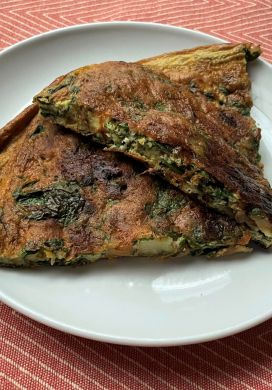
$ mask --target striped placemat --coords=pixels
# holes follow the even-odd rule
[[[146,21],[176,25],[209,33],[227,40],[235,42],[243,40],[261,44],[264,52],[263,56],[272,62],[272,4],[271,0],[258,0],[254,1],[234,0],[136,0],[42,0],[0,0],[0,49],[13,44],[23,39],[54,29],[77,24],[104,21],[123,20]]]
[[[0,390],[19,389],[35,390],[52,389],[128,389],[147,389],[151,390],[164,389],[198,389],[202,390],[217,389],[248,389],[255,390],[272,388],[272,319],[250,330],[225,339],[199,345],[165,348],[144,348],[128,347],[106,344],[71,336],[47,327],[29,319],[0,303]],[[199,30],[232,41],[246,40],[261,44],[263,49],[263,57],[272,62],[272,0],[245,1],[241,0],[160,0],[156,1],[136,0],[93,0],[0,0],[0,50],[28,37],[53,29],[71,25],[100,21],[127,20],[160,22]]]

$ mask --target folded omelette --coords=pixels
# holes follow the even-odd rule
[[[0,230],[0,264],[10,266],[27,266],[41,264],[70,264],[91,262],[104,257],[202,254],[219,255],[250,251],[248,246],[251,236],[247,228],[237,224],[230,218],[206,209],[167,183],[146,173],[143,165],[130,160],[119,154],[105,151],[97,145],[86,142],[85,138],[61,128],[36,113],[35,107],[31,107],[17,118],[13,123],[22,123],[33,114],[33,118],[8,145],[1,153],[0,158],[1,171],[0,202],[1,217]]]
[[[158,142],[130,130],[128,121],[118,122],[118,116],[108,115],[113,105],[120,115],[126,114],[135,123],[142,123],[147,115],[167,114],[174,117],[183,107],[189,107],[192,113],[191,100],[209,123],[210,130],[205,137],[218,138],[255,169],[256,176],[262,179],[264,187],[270,188],[263,176],[259,153],[260,131],[249,114],[252,103],[250,95],[250,83],[246,69],[246,62],[260,55],[260,49],[250,44],[234,45],[216,45],[178,52],[140,61],[136,67],[147,72],[155,84],[163,82],[163,89],[147,88],[138,77],[133,91],[134,63],[130,71],[126,63],[111,63],[103,65],[110,84],[104,85],[105,72],[92,73],[96,66],[86,67],[67,76],[61,77],[35,98],[40,104],[40,114],[35,103],[1,130],[0,135],[1,196],[0,207],[0,264],[8,266],[31,266],[39,264],[75,264],[92,262],[104,257],[133,256],[207,255],[216,256],[250,251],[250,242],[254,240],[268,247],[271,243],[269,220],[261,208],[243,211],[239,217],[238,208],[227,211],[225,196],[227,189],[208,174],[192,167],[188,190],[180,190],[152,173],[159,172],[174,185],[181,188],[180,181],[176,182],[161,169],[166,169],[177,174],[178,179],[184,175],[180,161],[176,159],[170,144]],[[84,84],[88,84],[93,77],[91,90],[96,82],[96,100],[100,90],[101,101],[107,98],[110,105],[97,106],[97,101],[86,91],[87,106],[81,104],[80,90]],[[221,207],[211,205],[208,193],[214,191],[214,181]],[[203,146],[198,138],[192,148],[196,157]],[[205,186],[205,195],[199,198],[191,188],[198,188]],[[117,73],[124,66],[129,88],[120,82],[125,73]],[[70,131],[66,128],[90,135],[92,139]],[[105,135],[109,129],[114,128],[112,136]],[[106,145],[110,151],[104,150],[99,144]],[[137,152],[144,149],[144,157]],[[134,158],[125,157],[123,153],[128,154]],[[207,176],[205,181],[201,178],[203,174]],[[86,110],[88,118],[83,117]],[[132,136],[135,141],[128,140]],[[233,220],[234,215],[239,222]]]
[[[208,49],[208,55],[204,48],[196,49],[200,59],[198,67],[193,60],[189,67],[192,71],[189,89],[175,74],[182,72],[174,58],[172,71],[167,70],[167,66],[163,65],[164,71],[156,64],[156,59],[139,63],[111,62],[86,66],[59,78],[35,97],[40,107],[41,114],[55,123],[80,133],[105,146],[107,150],[120,152],[145,163],[150,170],[162,176],[170,183],[208,208],[224,214],[248,226],[254,239],[268,247],[272,245],[272,191],[268,181],[264,178],[258,155],[259,130],[249,114],[252,102],[248,95],[249,81],[245,70],[246,62],[258,56],[258,50],[249,44],[234,46],[223,45],[223,49],[214,52],[214,47]],[[237,64],[241,73],[229,70]],[[165,55],[164,60],[169,65],[169,56]],[[201,76],[197,79],[196,69]],[[208,76],[204,77],[204,67]]]

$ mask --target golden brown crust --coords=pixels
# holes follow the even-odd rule
[[[165,183],[142,173],[143,167],[113,153],[108,153],[95,146],[88,146],[80,136],[65,132],[48,121],[37,116],[26,129],[27,124],[37,112],[37,103],[17,117],[0,131],[0,147],[8,146],[0,157],[1,174],[0,198],[5,199],[0,206],[0,263],[6,256],[9,265],[28,265],[35,256],[65,264],[77,260],[84,261],[84,256],[104,252],[105,256],[132,255],[135,250],[135,242],[145,237],[161,239],[165,237],[185,237],[187,241],[181,252],[204,253],[217,248],[217,255],[221,255],[247,251],[251,234],[227,218],[207,210],[182,195]],[[128,69],[119,76],[119,69],[108,68],[112,83],[107,83],[98,70],[99,80],[93,85],[95,92],[86,105],[91,104],[93,111],[99,109],[102,124],[109,115],[114,115],[121,120],[140,127],[147,121],[147,130],[156,139],[158,131],[158,110],[167,111],[159,116],[161,128],[173,127],[168,137],[161,133],[158,139],[178,145],[189,162],[197,158],[196,164],[204,164],[208,171],[211,158],[216,160],[225,149],[221,138],[253,163],[257,162],[260,131],[251,118],[244,115],[252,105],[250,94],[250,82],[246,69],[246,62],[260,55],[260,48],[250,44],[224,44],[207,46],[159,56],[140,61],[146,70],[150,69],[158,75],[140,85],[141,74],[135,74],[135,69]],[[46,209],[42,219],[28,218],[41,215],[41,208],[33,203],[43,189],[55,191],[54,197],[64,196],[64,202],[71,206],[66,195],[74,195],[80,206],[75,210],[70,223],[62,216],[63,208],[53,206],[55,214],[50,216],[50,210]],[[97,72],[97,65],[82,68],[72,73],[72,78],[61,76],[48,87],[50,94],[55,93],[60,101],[71,98],[70,86],[74,86],[73,95],[78,93],[74,77],[90,82],[88,72]],[[163,106],[171,93],[171,87],[167,86],[167,79],[172,81],[180,88],[180,96]],[[206,146],[209,136],[217,139],[218,145],[206,148],[201,160],[194,149],[202,151],[203,132]],[[187,120],[201,122],[199,131],[192,139]],[[240,164],[238,174],[235,157],[233,165],[229,167],[229,174],[236,177],[240,176]],[[173,119],[172,109],[181,112],[183,117],[176,123]],[[224,178],[225,172],[219,164],[216,174]],[[187,138],[180,144],[180,125]],[[172,174],[171,180],[177,182],[182,179],[180,175]],[[225,164],[231,163],[234,155],[229,152]],[[167,96],[157,85],[163,81]],[[40,246],[44,249],[37,255],[32,251]],[[257,181],[261,170],[256,167]],[[130,87],[136,79],[138,87]],[[153,92],[151,98],[147,97],[149,89]],[[168,210],[170,200],[177,200],[171,206]],[[35,197],[28,202],[31,192]],[[69,124],[74,125],[72,115]],[[62,83],[67,87],[58,89]],[[212,165],[210,173],[215,174]],[[243,185],[245,197],[247,190]],[[268,184],[263,180],[264,188]],[[56,252],[52,258],[52,249]]]
[[[247,62],[257,58],[261,53],[260,47],[250,43],[241,43],[239,44],[227,44],[204,46],[182,51],[168,53],[139,61],[140,63],[156,72],[164,74],[172,81],[186,87],[199,101],[201,108],[213,123],[214,120],[223,122],[225,126],[223,133],[226,141],[233,145],[254,164],[259,163],[259,158],[258,149],[261,136],[260,131],[255,122],[249,115],[252,102],[250,91],[251,82],[247,70]],[[216,104],[217,110],[213,109]]]
[[[231,220],[215,213],[206,211],[163,182],[143,173],[143,167],[130,161],[119,154],[107,152],[95,145],[91,145],[78,135],[60,129],[49,120],[37,116],[0,155],[0,163],[5,160],[0,177],[0,262],[7,258],[7,265],[30,265],[33,259],[44,260],[66,264],[77,261],[92,261],[89,256],[115,256],[136,254],[134,244],[143,238],[163,239],[167,237],[174,242],[179,237],[184,237],[187,245],[168,248],[168,253],[162,250],[158,254],[173,254],[180,251],[186,253],[190,250],[199,253],[206,247],[209,252],[216,248],[242,245],[241,252],[252,238],[248,232],[239,227]]]
[[[260,169],[250,162],[226,141],[229,136],[226,125],[226,117],[220,119],[216,113],[216,106],[210,107],[209,117],[187,89],[178,87],[165,76],[156,74],[140,65],[121,62],[108,62],[102,64],[83,69],[69,75],[69,81],[62,88],[49,91],[45,89],[37,98],[43,106],[46,99],[45,107],[54,112],[56,119],[60,118],[65,126],[80,132],[94,133],[105,132],[103,125],[108,118],[113,119],[120,123],[126,123],[130,129],[140,135],[144,135],[159,143],[169,145],[177,150],[177,154],[187,165],[192,164],[196,167],[204,170],[210,174],[212,178],[237,195],[240,199],[240,207],[246,211],[255,208],[260,208],[272,222],[272,193],[268,183],[263,177]],[[180,185],[187,178],[181,174],[171,174],[171,182]],[[94,115],[100,119],[100,123],[97,128],[92,128],[88,122],[88,115]],[[69,108],[62,113],[59,109],[59,105],[66,101],[70,104]],[[163,110],[155,109],[158,103],[163,106]],[[72,88],[77,88],[77,94],[72,94]],[[148,158],[143,158],[149,164]]]
[[[252,104],[250,93],[250,80],[248,76],[246,66],[247,62],[256,58],[261,54],[261,50],[259,46],[249,43],[227,44],[221,44],[202,46],[196,48],[169,53],[151,58],[144,59],[138,62],[157,72],[161,72],[175,82],[190,86],[193,92],[197,95],[207,93],[213,94],[212,98],[226,105],[239,108],[239,105],[250,107]]]
[[[37,103],[33,103],[20,113],[13,119],[9,122],[1,129],[0,130],[0,150],[4,149],[3,148],[10,139],[15,137],[20,131],[24,130],[24,129],[35,115],[38,113],[39,107]]]
[[[250,90],[251,83],[247,71],[247,62],[259,56],[261,52],[260,47],[250,43],[242,43],[238,44],[227,44],[203,46],[192,49],[168,53],[138,61],[137,64],[143,64],[146,69],[150,69],[158,74],[162,74],[175,83],[188,90],[193,94],[203,112],[208,115],[211,121],[218,120],[221,124],[221,133],[226,141],[234,146],[254,164],[259,164],[258,148],[261,136],[254,120],[248,116],[252,105]],[[71,73],[75,77],[96,68],[96,65],[89,65],[78,69]],[[64,84],[66,76],[60,76],[49,87],[50,91],[54,90],[54,86]],[[109,85],[106,85],[106,92],[110,91]]]

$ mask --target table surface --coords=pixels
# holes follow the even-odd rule
[[[164,348],[142,348],[119,346],[84,339],[62,333],[31,320],[0,303],[0,389],[85,389],[189,389],[253,389],[272,389],[272,319],[250,330],[228,338],[199,345]],[[156,1],[138,0],[89,0],[0,0],[0,49],[42,32],[70,25],[101,21],[126,20],[159,22],[203,31],[230,41],[251,41],[262,45],[264,58],[272,62],[272,0],[257,0],[253,1],[235,0],[160,0]]]

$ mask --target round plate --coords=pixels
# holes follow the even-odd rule
[[[131,258],[100,262],[79,268],[53,268],[32,270],[0,269],[0,289],[1,299],[10,306],[30,317],[50,326],[74,334],[103,341],[131,345],[176,345],[201,342],[229,335],[250,327],[270,317],[272,313],[272,253],[257,250],[250,254],[210,261],[201,257],[167,260]],[[148,23],[117,22],[77,26],[44,34],[13,46],[0,54],[1,115],[0,122],[1,127],[31,101],[32,96],[58,76],[82,65],[110,60],[135,60],[165,52],[207,44],[220,43],[220,39],[197,32],[174,27]],[[265,62],[259,60],[250,66],[255,106],[253,112],[263,131],[261,151],[265,167],[272,166],[272,112],[269,107],[272,100],[272,67]],[[272,181],[271,167],[269,173],[266,168],[266,176]]]

